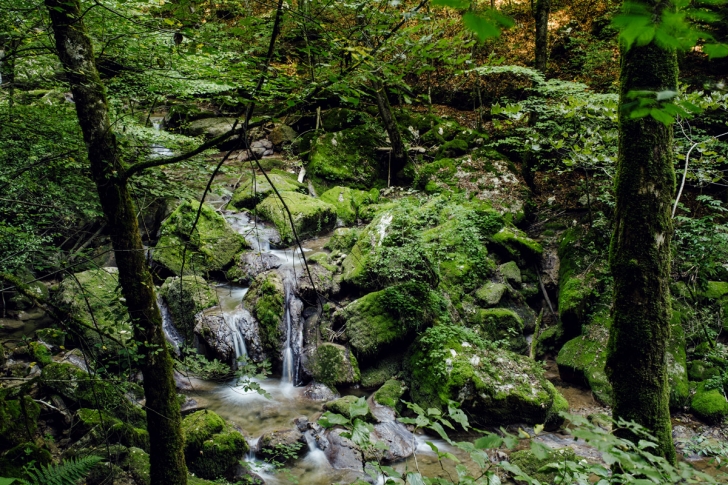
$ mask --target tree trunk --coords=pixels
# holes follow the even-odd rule
[[[614,281],[613,320],[607,354],[607,371],[614,392],[613,414],[615,419],[633,420],[648,429],[658,439],[659,453],[674,463],[675,453],[671,433],[666,357],[666,349],[670,334],[670,243],[673,229],[670,214],[671,202],[675,188],[672,147],[673,143],[673,128],[648,117],[633,120],[623,108],[627,93],[635,90],[660,91],[677,89],[677,58],[674,50],[666,50],[653,44],[622,50],[619,132],[619,153],[615,185],[616,197],[615,223],[610,252],[610,265]],[[650,4],[656,10],[663,8],[665,4],[652,0]],[[634,441],[635,436],[623,430],[617,433]]]
[[[535,7],[535,25],[536,29],[535,42],[535,69],[543,73],[546,72],[548,53],[548,22],[550,11],[550,0],[537,0]]]
[[[377,80],[371,82],[375,92],[375,95],[378,108],[382,121],[390,139],[391,149],[391,165],[390,170],[391,174],[395,174],[403,168],[406,162],[406,152],[399,128],[393,115],[386,91],[382,82]]]
[[[107,223],[119,271],[119,280],[133,324],[134,336],[140,354],[147,410],[147,426],[150,438],[151,484],[156,485],[184,485],[187,481],[187,472],[184,460],[180,412],[173,375],[172,361],[163,334],[161,314],[157,306],[153,282],[146,262],[136,215],[128,187],[123,177],[124,169],[118,144],[110,123],[105,92],[95,65],[91,41],[85,30],[78,0],[45,0],[53,28],[58,56],[66,71],[74,97],[77,114],[87,148],[92,174]]]

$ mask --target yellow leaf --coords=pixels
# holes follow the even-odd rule
[[[530,439],[531,437],[530,435],[521,428],[519,428],[519,436],[522,438],[526,439]]]

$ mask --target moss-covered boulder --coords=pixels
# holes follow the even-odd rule
[[[468,136],[473,131],[462,126],[453,120],[441,120],[441,121],[421,135],[421,142],[428,145],[438,145],[446,143],[457,138],[461,139]]]
[[[225,219],[210,206],[203,204],[199,219],[193,233],[191,231],[200,206],[199,202],[191,200],[181,203],[162,224],[160,231],[160,238],[153,253],[153,261],[172,273],[179,276],[182,270],[184,252],[184,274],[206,274],[212,272],[222,271],[229,266],[238,252],[246,245],[243,237],[235,232]]]
[[[118,280],[118,268],[100,268],[86,271],[64,278],[60,285],[55,301],[73,318],[69,322],[83,339],[86,345],[99,349],[101,356],[115,356],[126,347],[131,345],[132,330],[129,316]],[[116,342],[102,336],[96,330],[113,337]]]
[[[377,355],[383,350],[383,346],[402,339],[406,336],[407,330],[390,312],[386,302],[384,291],[369,294],[351,303],[337,313],[336,317],[346,326],[346,335],[352,348],[359,354],[372,356]]]
[[[470,329],[446,325],[430,327],[413,345],[405,365],[412,399],[421,406],[440,408],[446,407],[451,400],[460,402],[463,410],[470,415],[472,424],[477,426],[513,423],[547,424],[555,425],[562,421],[558,416],[565,402],[554,387],[544,376],[543,370],[539,364],[528,358],[490,345]]]
[[[49,327],[45,328],[36,330],[36,336],[38,340],[43,342],[55,349],[65,346],[66,332],[58,328]]]
[[[202,478],[209,479],[217,479],[222,477],[243,458],[249,447],[242,434],[224,422],[220,416],[211,411],[203,410],[191,414],[182,420],[182,430],[185,441],[185,456],[187,465],[190,472]]]
[[[335,132],[361,125],[371,121],[371,117],[367,113],[357,110],[353,110],[345,108],[332,108],[322,112],[320,116],[321,126],[326,132]]]
[[[586,266],[584,262],[589,254],[585,253],[583,241],[584,235],[583,230],[578,226],[566,230],[561,237],[558,252],[560,262],[559,271],[559,286],[558,309],[564,332],[567,338],[573,338],[579,334],[597,294],[595,289],[596,283],[596,277],[594,273],[587,270],[593,265]]]
[[[357,242],[359,235],[359,230],[352,228],[347,228],[343,227],[335,229],[334,233],[326,244],[324,248],[334,251],[340,251],[346,253],[348,253]]]
[[[395,379],[389,379],[373,394],[373,400],[377,403],[397,410],[400,406],[400,399],[404,393],[405,389],[401,382]]]
[[[268,271],[257,276],[244,298],[244,305],[258,321],[261,341],[264,351],[270,355],[279,356],[282,350],[283,341],[285,336],[285,329],[283,324],[285,296],[283,282],[279,274],[274,271]]]
[[[534,262],[538,260],[543,251],[542,246],[536,241],[528,237],[523,231],[511,226],[504,226],[501,230],[491,236],[490,240],[495,251],[499,252],[503,256],[513,258],[522,265]]]
[[[354,384],[360,381],[361,375],[356,357],[345,347],[331,343],[323,343],[317,347],[313,354],[310,364],[312,374],[315,380],[333,388],[337,385],[346,384]]]
[[[280,192],[281,196],[291,214],[297,235],[301,239],[315,236],[333,230],[336,223],[336,209],[331,205],[318,199],[296,192]],[[275,195],[270,195],[257,206],[258,213],[264,218],[274,223],[279,232],[282,242],[289,244],[294,241],[294,235],[289,217],[280,199]]]
[[[350,419],[352,416],[351,411],[352,407],[356,409],[361,407],[366,406],[366,413],[361,417],[365,420],[370,421],[374,420],[372,413],[365,401],[361,398],[352,395],[348,395],[325,403],[323,407],[327,411],[344,416]]]
[[[502,264],[498,267],[498,271],[501,276],[505,282],[516,288],[521,286],[522,280],[522,276],[521,271],[515,261],[512,261]]]
[[[361,370],[361,387],[371,389],[380,387],[387,381],[399,375],[402,369],[403,355],[398,353],[381,358],[374,362],[368,367]]]
[[[485,307],[489,307],[496,306],[501,300],[507,289],[505,284],[488,281],[474,293],[478,302]]]
[[[384,138],[381,133],[367,126],[359,126],[332,133],[327,133],[320,136],[312,143],[307,170],[310,175],[330,184],[339,184],[361,189],[368,189],[376,185],[376,181],[380,178],[380,170],[376,150]]]
[[[523,354],[527,352],[527,344],[523,333],[524,325],[522,320],[517,313],[511,310],[503,308],[491,308],[487,309],[479,309],[471,320],[471,326],[484,337],[493,342],[500,341],[505,342],[505,348],[514,352]]]
[[[268,174],[269,183],[265,176],[256,172],[254,176],[249,175],[243,179],[230,200],[229,205],[239,209],[252,209],[261,202],[268,196],[274,193],[273,186],[280,192],[299,192],[306,195],[309,191],[305,185],[298,183],[296,176],[280,170],[271,170]]]
[[[203,310],[218,304],[217,293],[202,277],[189,275],[181,277],[168,277],[158,292],[166,303],[175,326],[189,342],[192,339],[195,325],[195,315]]]
[[[137,427],[143,427],[146,422],[146,415],[141,407],[132,402],[127,396],[131,396],[140,401],[143,397],[143,390],[139,385],[128,382],[113,382],[105,380],[91,378],[88,373],[72,364],[64,362],[54,362],[44,367],[40,379],[42,385],[48,390],[58,394],[64,398],[68,404],[75,407],[98,408],[123,421]]]
[[[338,218],[346,225],[350,225],[355,224],[360,217],[360,210],[363,206],[375,203],[379,200],[379,190],[373,189],[368,192],[360,190],[353,189],[346,187],[337,186],[327,191],[320,195],[321,200],[335,207]]]
[[[718,423],[726,416],[728,416],[728,402],[720,389],[715,388],[711,389],[706,389],[706,383],[704,382],[699,384],[689,406],[693,412],[700,417],[710,423]]]
[[[257,453],[266,460],[270,461],[272,460],[281,463],[290,462],[302,456],[307,450],[306,441],[302,433],[298,429],[294,428],[293,429],[277,430],[263,434],[259,440]]]
[[[33,441],[35,433],[38,427],[38,420],[40,413],[40,405],[27,395],[16,398],[10,398],[8,390],[0,389],[0,449],[6,449],[25,442]]]
[[[90,443],[97,445],[108,441],[110,443],[119,443],[125,446],[136,447],[148,451],[149,449],[149,434],[144,428],[136,428],[130,424],[126,423],[109,413],[99,409],[82,408],[77,411],[73,431],[74,435],[77,439],[85,436],[90,438]]]

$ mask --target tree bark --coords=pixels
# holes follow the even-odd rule
[[[534,16],[535,16],[535,26],[536,30],[535,34],[535,69],[543,73],[546,72],[548,53],[548,22],[550,11],[550,0],[536,0]]]
[[[614,226],[610,251],[610,265],[614,281],[613,319],[607,353],[607,372],[613,387],[613,417],[636,422],[647,428],[658,439],[659,453],[674,463],[675,453],[671,433],[666,357],[666,349],[670,335],[670,242],[673,229],[670,214],[671,202],[675,188],[672,147],[673,128],[651,118],[631,119],[624,106],[629,100],[625,98],[630,91],[641,90],[654,91],[677,90],[677,58],[674,50],[667,50],[652,44],[622,50],[620,83],[619,152],[615,185],[616,203]],[[666,3],[650,0],[649,5],[655,10],[657,18]],[[621,430],[618,435],[636,440],[631,433]]]
[[[156,485],[186,485],[187,472],[184,460],[180,410],[173,378],[172,362],[163,334],[161,314],[157,305],[152,278],[146,262],[136,215],[128,187],[122,175],[124,171],[120,150],[109,119],[106,96],[94,60],[91,40],[85,30],[78,0],[45,0],[52,24],[58,56],[65,69],[74,97],[77,114],[87,148],[91,171],[105,216],[119,271],[119,279],[134,329],[134,335],[141,358],[140,365],[143,376],[147,411],[147,426],[150,438],[151,484]]]
[[[390,140],[391,150],[391,165],[390,170],[392,174],[395,174],[403,168],[406,162],[406,152],[400,131],[392,112],[391,106],[384,86],[382,82],[375,79],[372,83],[375,93],[379,113]]]

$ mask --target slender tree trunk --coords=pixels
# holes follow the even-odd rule
[[[619,153],[615,186],[616,200],[615,223],[610,252],[610,265],[614,280],[613,320],[607,354],[607,370],[614,394],[613,417],[638,422],[658,438],[659,453],[674,463],[675,453],[671,433],[666,357],[666,349],[670,334],[670,242],[673,230],[670,211],[675,185],[672,148],[673,142],[673,128],[648,117],[633,120],[623,108],[627,93],[635,90],[660,91],[677,89],[677,58],[674,50],[666,50],[653,44],[622,51],[620,84]],[[656,10],[656,19],[666,3],[652,0],[647,4]],[[632,440],[637,437],[623,430],[617,433]]]
[[[1,78],[0,88],[7,90],[8,95],[9,117],[10,121],[12,121],[12,114],[14,102],[15,86],[15,51],[19,45],[17,41],[8,40],[0,44],[0,80]]]
[[[146,262],[136,215],[128,187],[122,176],[124,169],[118,144],[109,120],[106,96],[95,65],[91,41],[85,29],[78,0],[45,0],[52,23],[59,58],[66,71],[74,97],[77,114],[87,148],[92,174],[107,223],[118,266],[120,283],[134,328],[134,338],[138,342],[147,408],[147,425],[150,437],[151,484],[156,485],[184,485],[187,481],[187,472],[184,460],[180,410],[176,395],[172,364],[163,333],[161,315],[157,306],[153,282]]]
[[[535,39],[535,68],[542,73],[546,72],[548,53],[548,23],[551,3],[550,0],[537,0],[534,11],[536,32]]]
[[[386,91],[382,82],[378,80],[372,82],[375,93],[378,109],[383,123],[389,137],[392,150],[391,155],[391,173],[395,174],[404,167],[406,160],[406,152],[399,128],[393,115],[391,107]]]

